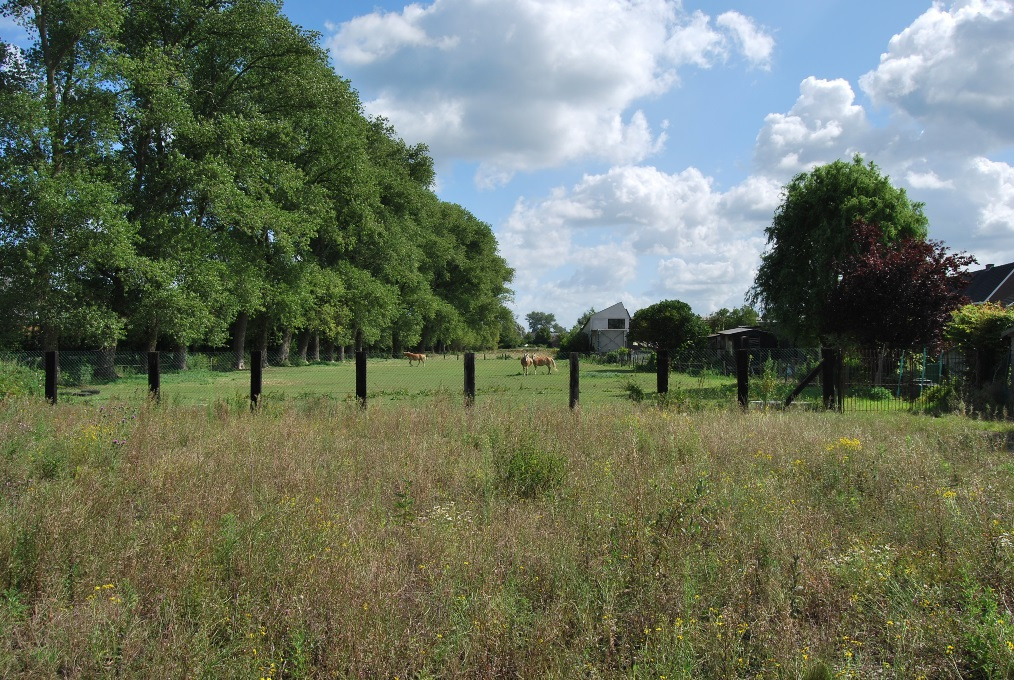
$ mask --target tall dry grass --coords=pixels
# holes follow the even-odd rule
[[[427,408],[369,410],[309,401],[252,414],[224,403],[203,410],[166,407],[48,408],[35,401],[0,405],[0,676],[54,677],[375,678],[649,678],[1012,677],[1014,671],[1014,461],[1002,432],[971,420],[712,411],[685,415],[648,407],[572,413],[566,410],[504,410],[490,404],[467,411],[449,400]]]

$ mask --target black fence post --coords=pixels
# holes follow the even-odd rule
[[[250,386],[251,410],[255,410],[258,406],[262,390],[262,371],[263,367],[262,360],[262,350],[251,350],[251,357],[250,372],[251,370]]]
[[[464,384],[465,406],[473,406],[475,399],[475,352],[466,352],[464,355]]]
[[[578,406],[579,400],[579,354],[575,352],[570,352],[570,363],[569,386],[570,392],[569,405],[572,410]]]
[[[147,362],[149,397],[160,403],[160,354],[156,351],[150,351],[147,356]]]
[[[833,349],[825,347],[821,347],[821,356],[823,364],[822,371],[822,399],[825,410],[833,409],[835,405],[835,353]]]
[[[837,401],[837,410],[844,413],[845,383],[844,360],[844,351],[840,348],[835,350],[834,362],[835,368],[835,389]]]
[[[670,367],[669,364],[669,356],[667,350],[659,350],[657,353],[657,394],[666,394],[668,391]]]
[[[362,350],[358,350],[355,355],[356,365],[356,395],[361,408],[366,408],[367,398],[367,357],[366,352]]]
[[[745,409],[748,408],[749,400],[749,381],[750,349],[737,349],[736,354],[737,382],[737,389],[738,401],[741,407]]]
[[[52,404],[56,404],[57,400],[57,389],[59,366],[58,352],[54,350],[45,351],[44,363],[45,373],[45,398]]]

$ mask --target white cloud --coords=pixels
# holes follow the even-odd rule
[[[584,0],[578,4],[570,0],[436,0],[427,5],[412,4],[400,12],[375,12],[336,26],[326,42],[341,73],[377,93],[363,105],[372,113],[386,116],[408,141],[426,141],[439,159],[481,160],[476,181],[490,187],[508,181],[514,172],[554,167],[576,160],[591,158],[619,164],[637,163],[659,151],[667,138],[635,105],[637,101],[662,95],[678,83],[678,69],[691,65],[704,68],[725,60],[732,51],[741,52],[751,64],[765,65],[774,41],[745,16],[727,12],[713,25],[707,14],[687,14],[675,0]]]
[[[859,78],[860,85],[876,105],[886,105],[919,121],[935,145],[968,149],[970,143],[980,152],[995,144],[1014,143],[1014,127],[1010,123],[1014,102],[1014,4],[1008,0],[969,0],[955,3],[949,10],[938,2],[890,41],[887,52],[881,55],[879,67]]]
[[[816,165],[861,152],[870,132],[870,125],[863,108],[855,103],[855,95],[849,83],[844,79],[824,80],[810,76],[800,84],[800,95],[787,114],[772,113],[765,117],[764,125],[757,138],[755,156],[761,171],[781,177],[808,170]]]
[[[517,270],[519,289],[543,290],[552,285],[555,304],[563,306],[576,315],[588,307],[589,299],[609,298],[612,292],[634,288],[636,283],[650,294],[623,298],[640,306],[666,298],[682,299],[702,314],[721,306],[739,306],[752,280],[764,242],[763,231],[778,200],[780,185],[762,177],[750,179],[724,193],[714,189],[714,180],[692,167],[673,175],[647,166],[621,166],[597,175],[588,175],[570,188],[557,188],[540,202],[519,201],[500,236],[503,253]]]
[[[744,55],[753,65],[769,69],[771,56],[774,48],[774,39],[767,33],[759,29],[750,18],[734,11],[728,11],[719,16],[716,23],[730,32],[741,49]]]
[[[386,59],[403,49],[417,47],[434,47],[438,49],[449,49],[454,47],[457,41],[454,37],[448,36],[438,39],[431,39],[421,26],[429,11],[416,4],[406,6],[402,13],[375,13],[355,18],[338,27],[332,43],[335,47],[335,58],[343,63],[354,65],[365,65]],[[336,29],[333,25],[327,25],[328,30]]]
[[[972,160],[971,169],[979,195],[979,233],[988,236],[1001,236],[1009,239],[1014,237],[1014,167],[1006,163],[992,161],[986,158],[980,157]],[[1014,250],[1014,246],[1008,242],[1007,251]]]
[[[916,189],[954,189],[954,182],[951,180],[943,180],[934,171],[922,172],[909,171],[905,176],[906,181],[909,186]]]

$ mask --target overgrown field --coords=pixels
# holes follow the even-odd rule
[[[255,414],[221,401],[204,408],[110,404],[47,407],[38,401],[0,401],[0,676],[58,677],[359,678],[1008,678],[1014,676],[1014,458],[1005,429],[961,418],[714,410],[684,414],[632,403],[571,413],[566,407],[509,407],[487,400],[466,411],[455,397],[417,406],[358,409],[331,401],[299,400]]]

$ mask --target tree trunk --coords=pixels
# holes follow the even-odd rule
[[[302,363],[306,363],[310,337],[310,332],[305,330],[300,333],[298,347],[299,358]]]
[[[147,328],[145,338],[145,352],[153,352],[157,350],[157,344],[159,333],[159,326],[157,321]]]
[[[318,331],[314,331],[311,336],[311,354],[313,361],[318,362],[320,361],[320,344],[319,333]]]
[[[345,361],[346,353],[345,346],[346,345],[342,344],[338,346],[339,355],[339,359],[342,363],[343,362]]]
[[[363,351],[363,334],[361,329],[357,328],[355,334],[355,348],[356,352]]]
[[[54,325],[47,323],[43,325],[42,335],[44,351],[57,351],[59,348],[59,333]]]
[[[188,359],[187,346],[182,343],[177,343],[173,353],[174,355],[174,368],[179,371],[188,371]]]
[[[878,349],[876,371],[874,378],[874,386],[883,386],[883,373],[887,350],[885,346]]]
[[[334,363],[336,359],[336,343],[332,340],[327,340],[325,343],[325,352],[326,362]]]
[[[286,329],[283,335],[282,341],[280,349],[279,363],[283,365],[289,365],[289,357],[292,340],[292,329]]]
[[[401,342],[399,333],[393,331],[392,336],[392,358],[400,357],[402,353],[401,348]]]
[[[248,316],[247,312],[241,312],[235,322],[232,348],[234,356],[234,365],[237,370],[243,370],[246,368],[245,363],[245,339],[248,321]]]
[[[99,360],[94,370],[93,377],[102,380],[114,380],[120,377],[117,373],[115,368],[116,346],[115,342],[110,346],[103,347],[99,349]]]
[[[265,368],[268,364],[268,355],[267,351],[268,347],[268,322],[265,316],[258,335],[258,348],[261,352],[262,360],[260,365]]]

